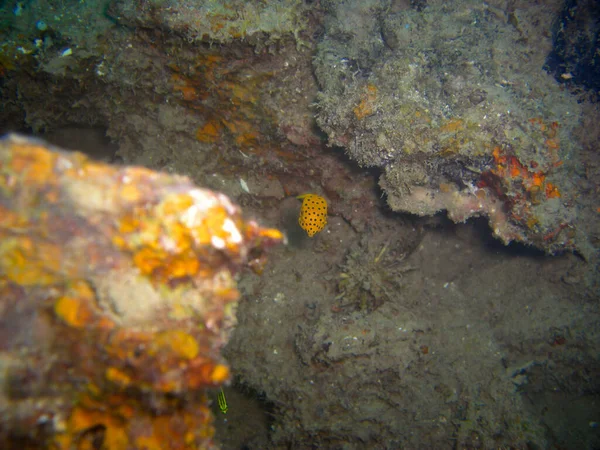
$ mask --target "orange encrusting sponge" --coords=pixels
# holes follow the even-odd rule
[[[315,234],[323,229],[327,223],[327,201],[321,196],[313,194],[306,194],[296,197],[303,200],[299,217],[299,223],[302,229],[306,231],[309,237],[311,237]]]

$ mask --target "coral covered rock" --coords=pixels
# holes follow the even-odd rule
[[[1,448],[82,448],[138,449],[213,448],[213,428],[204,388],[220,385],[229,378],[229,369],[219,353],[236,321],[235,308],[238,297],[234,275],[247,263],[264,264],[264,249],[282,239],[280,232],[243,220],[238,209],[224,195],[195,187],[187,178],[157,173],[143,168],[110,166],[92,161],[80,154],[49,150],[44,143],[10,135],[0,143],[0,322],[1,412],[0,443]]]
[[[330,144],[344,147],[349,155],[360,164],[381,169],[380,183],[393,210],[425,216],[445,210],[452,220],[459,222],[474,216],[487,216],[495,235],[504,242],[519,241],[551,252],[576,248],[586,255],[591,253],[587,238],[577,225],[578,218],[577,179],[582,168],[577,156],[579,149],[572,135],[582,113],[575,97],[567,92],[550,76],[542,71],[544,56],[536,53],[551,48],[548,39],[533,50],[500,9],[480,2],[427,2],[427,13],[409,6],[408,2],[362,1],[342,2],[325,2],[330,18],[325,21],[326,37],[319,46],[315,72],[321,85],[319,123],[328,135]],[[527,15],[521,10],[521,26],[525,25]]]
[[[110,1],[109,13],[120,22],[129,25],[163,28],[182,34],[192,41],[230,42],[235,39],[244,38],[266,38],[273,42],[288,34],[296,36],[304,26],[302,16],[305,6],[299,0],[287,0],[271,3],[256,1],[242,1],[238,0],[226,2],[212,1],[199,3],[187,0],[170,0],[166,2],[141,3],[134,1]]]

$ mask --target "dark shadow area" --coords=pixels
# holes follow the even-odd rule
[[[52,144],[67,150],[79,151],[96,160],[111,163],[119,163],[120,158],[116,154],[119,145],[113,144],[106,135],[106,130],[102,127],[84,127],[76,125],[67,125],[53,130],[48,133],[41,136],[40,137]]]
[[[598,93],[600,88],[600,4],[597,0],[566,0],[562,10],[553,25],[553,50],[548,56],[544,68],[560,83],[575,86]]]
[[[12,115],[9,119],[5,120],[0,123],[0,135],[4,135],[12,133],[17,133],[27,135],[32,135],[33,133],[30,127],[25,126],[22,121],[17,119],[13,120]]]
[[[547,256],[544,252],[534,247],[518,242],[512,242],[506,245],[501,241],[493,236],[487,218],[479,218],[469,219],[466,225],[468,226],[472,226],[475,232],[487,250],[493,252],[502,254],[509,257],[543,258]],[[457,224],[459,227],[461,224]]]

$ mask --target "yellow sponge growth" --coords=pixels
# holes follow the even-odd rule
[[[311,237],[323,229],[327,223],[327,201],[321,196],[313,194],[306,194],[296,197],[299,199],[303,199],[303,201],[300,212],[299,221],[301,228],[305,230],[310,238]]]

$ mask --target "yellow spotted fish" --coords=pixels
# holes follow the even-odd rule
[[[306,231],[309,237],[311,237],[324,228],[327,223],[327,201],[321,196],[314,194],[306,194],[296,197],[303,200],[299,217],[299,223],[302,229]]]

